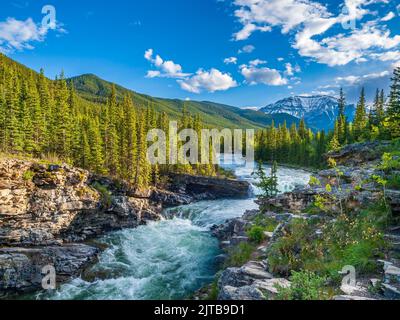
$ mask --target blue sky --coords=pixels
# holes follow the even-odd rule
[[[36,70],[44,68],[48,76],[52,78],[63,69],[68,77],[90,72],[139,92],[161,97],[214,101],[237,106],[262,106],[291,95],[320,94],[336,95],[340,86],[344,87],[350,101],[354,102],[362,86],[366,87],[370,100],[377,87],[387,89],[392,68],[400,63],[400,6],[400,2],[391,0],[335,0],[323,1],[301,0],[132,0],[97,1],[93,0],[75,1],[5,0],[0,3],[0,50],[12,58]],[[49,27],[42,26],[42,7],[49,4],[55,8],[57,23]]]

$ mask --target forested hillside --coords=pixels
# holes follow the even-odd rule
[[[42,71],[40,75],[0,54],[0,150],[4,153],[49,159],[59,159],[92,171],[125,179],[135,184],[139,189],[158,182],[160,172],[167,173],[171,171],[214,175],[216,169],[213,165],[195,166],[151,166],[147,160],[147,132],[153,128],[160,128],[168,133],[169,117],[165,112],[158,112],[150,105],[146,108],[138,108],[127,91],[122,99],[118,99],[116,88],[112,87],[110,94],[104,103],[91,102],[79,96],[73,86],[68,84],[62,73],[55,81],[47,79]],[[193,128],[199,132],[204,126],[199,116],[190,115],[184,108],[178,119],[180,128]]]
[[[116,89],[116,96],[118,101],[122,101],[125,95],[131,96],[135,106],[143,109],[149,106],[159,113],[164,112],[173,119],[179,119],[184,108],[192,115],[199,115],[206,126],[214,128],[227,128],[260,129],[266,126],[271,125],[273,121],[278,124],[282,124],[286,121],[290,125],[293,123],[299,123],[298,119],[289,115],[268,115],[262,112],[250,110],[246,110],[226,105],[210,102],[188,101],[184,101],[176,99],[168,99],[156,98],[146,95],[140,94],[104,80],[92,74],[81,75],[67,80],[67,82],[73,85],[80,96],[91,102],[105,103],[111,92],[114,85]]]

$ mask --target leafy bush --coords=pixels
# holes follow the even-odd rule
[[[327,278],[319,276],[314,273],[305,271],[299,272],[293,272],[291,279],[291,286],[288,288],[278,287],[278,291],[277,300],[327,300],[331,297],[330,296],[326,287]]]
[[[385,171],[396,170],[400,170],[400,153],[398,152],[392,152],[390,153],[384,153],[384,155],[382,157],[382,162],[380,168]]]
[[[256,226],[251,227],[251,228],[247,233],[248,236],[251,241],[258,244],[262,243],[265,239],[265,233],[264,235],[265,229],[261,226],[256,225]]]

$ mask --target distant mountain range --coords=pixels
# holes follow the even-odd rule
[[[277,102],[260,109],[260,111],[268,115],[289,115],[298,119],[304,118],[306,122],[310,127],[322,130],[322,129],[327,130],[333,129],[339,112],[338,99],[330,96],[325,96],[320,95],[316,96],[295,96],[283,99]],[[347,105],[345,111],[346,115],[351,122],[354,119],[356,107],[353,105]]]

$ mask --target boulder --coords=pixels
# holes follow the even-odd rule
[[[261,280],[257,280],[253,285],[264,293],[268,299],[272,299],[278,294],[279,288],[288,288],[292,285],[291,284],[289,280],[282,278],[271,278],[273,279]]]
[[[219,293],[218,300],[227,301],[256,301],[265,300],[265,298],[263,294],[260,290],[253,286],[246,286],[238,288],[236,287],[226,286],[221,289]]]

